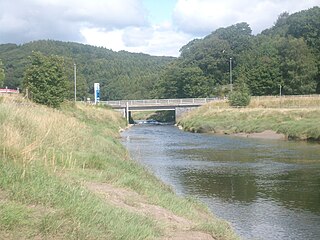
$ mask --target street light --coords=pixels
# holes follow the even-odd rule
[[[232,82],[232,58],[230,58],[230,63],[229,64],[230,70],[229,68],[230,74],[230,83],[231,93],[233,89]]]
[[[77,97],[76,86],[76,65],[74,62],[74,101],[76,102]]]

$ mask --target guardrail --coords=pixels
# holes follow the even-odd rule
[[[251,99],[277,99],[282,98],[282,99],[299,98],[320,98],[320,94],[310,94],[308,95],[280,95],[282,96],[277,95],[273,96],[269,95],[265,96],[251,96]]]
[[[10,93],[8,94],[12,93],[17,94],[19,93],[19,89],[15,90],[16,89],[3,88],[5,89],[0,89],[0,93]]]
[[[140,106],[172,106],[195,105],[202,105],[210,102],[219,101],[224,101],[228,99],[226,98],[220,98],[216,97],[214,98],[193,98],[171,99],[156,99],[134,100],[124,100],[104,101],[100,101],[101,104],[106,104],[111,106],[112,107],[124,108],[128,105],[129,107]],[[295,99],[314,98],[318,99],[320,96],[319,94],[314,94],[312,95],[293,95],[271,96],[252,96],[251,98],[252,100],[275,99],[275,100],[280,98],[283,99],[288,99],[292,98]]]
[[[100,101],[100,103],[109,105],[115,107],[124,107],[128,105],[129,106],[156,106],[183,105],[202,105],[211,102],[220,100],[224,100],[223,99],[217,98],[186,98],[182,99],[155,99],[135,100],[130,100],[110,101]]]

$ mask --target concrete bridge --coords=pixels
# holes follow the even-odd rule
[[[130,100],[108,101],[100,101],[100,104],[104,104],[108,105],[117,110],[122,111],[128,122],[130,117],[130,113],[133,111],[159,111],[170,110],[175,111],[176,118],[180,116],[183,113],[192,109],[203,105],[210,102],[222,100],[219,98],[185,98],[183,99],[158,99],[136,100]]]

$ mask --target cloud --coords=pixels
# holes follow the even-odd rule
[[[173,15],[174,23],[180,30],[197,35],[203,35],[211,32],[220,27],[225,27],[240,22],[248,22],[254,33],[258,33],[267,28],[271,27],[281,13],[287,11],[290,13],[296,12],[300,10],[309,8],[320,4],[320,0],[311,0],[307,1],[295,0],[244,0],[240,1],[236,0],[226,0],[222,1],[216,0],[178,0]]]
[[[140,0],[0,0],[0,43],[25,43],[33,40],[50,39],[65,41],[72,41],[105,47],[116,51],[123,50],[134,52],[142,52],[154,55],[163,55],[178,56],[180,48],[195,38],[203,37],[220,27],[225,27],[240,22],[248,22],[254,33],[258,33],[264,29],[272,26],[279,14],[285,11],[291,13],[319,5],[320,0],[240,0],[177,0],[173,11],[172,18],[162,22],[157,22],[147,18],[156,14],[147,13],[147,8],[143,5],[144,1]],[[170,7],[148,8],[158,11],[156,15],[161,16],[161,9],[167,9],[173,7],[170,1]],[[166,5],[168,1],[161,1],[162,5]],[[165,16],[170,16],[166,11]]]
[[[85,27],[89,27],[109,29],[115,29],[130,26],[139,26],[143,25],[147,22],[141,1],[137,0],[119,0],[115,1],[89,0],[31,0],[1,0],[0,5],[0,43],[9,42],[21,43],[32,40],[43,39],[53,39],[73,41],[82,41],[84,40],[80,30]]]
[[[88,43],[93,45],[106,47],[116,51],[125,50],[131,52],[140,52],[160,56],[179,56],[179,49],[194,37],[192,35],[176,31],[171,27],[170,23],[165,23],[162,25],[136,28],[138,27],[130,27],[122,29],[109,30],[96,28],[86,28],[81,31],[87,42]]]
[[[132,47],[140,47],[148,45],[149,41],[153,38],[154,31],[155,30],[149,27],[128,27],[130,28],[126,28],[124,32],[122,37],[124,45],[129,48]]]

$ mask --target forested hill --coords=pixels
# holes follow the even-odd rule
[[[246,23],[240,23],[224,28],[218,29],[202,39],[196,39],[181,48],[181,56],[166,68],[157,87],[158,97],[204,97],[218,95],[227,95],[231,89],[230,80],[230,61],[231,63],[233,88],[247,85],[252,95],[280,95],[280,85],[283,94],[289,95],[294,94],[309,94],[320,93],[320,7],[315,7],[291,15],[285,12],[276,20],[274,26],[257,35],[253,35],[250,26]]]
[[[250,27],[246,22],[218,29],[202,39],[196,39],[181,48],[181,54],[179,58],[165,57],[157,57],[144,54],[129,53],[124,51],[116,52],[107,49],[75,43],[54,41],[36,41],[22,45],[8,44],[0,45],[0,57],[5,69],[5,75],[4,86],[13,87],[22,87],[22,82],[24,71],[29,61],[28,57],[35,51],[39,51],[47,55],[58,55],[64,57],[70,84],[70,99],[73,95],[72,85],[74,61],[77,65],[77,89],[79,98],[89,97],[93,90],[93,83],[98,81],[101,85],[101,99],[121,99],[164,98],[207,97],[219,95],[224,96],[228,94],[232,88],[236,90],[246,85],[252,95],[277,95],[281,93],[287,95],[320,93],[320,7],[313,8],[292,14],[282,13],[275,21],[275,25],[254,36]],[[230,80],[230,67],[232,71],[232,77]]]
[[[102,99],[137,99],[153,97],[155,84],[158,80],[160,71],[170,62],[175,58],[169,57],[160,57],[139,53],[131,53],[123,51],[117,52],[103,48],[69,42],[64,42],[48,40],[40,40],[21,45],[9,44],[4,44],[0,45],[0,57],[5,69],[5,74],[4,85],[11,88],[22,87],[23,75],[26,67],[29,62],[29,57],[33,51],[38,51],[46,55],[56,55],[63,56],[65,60],[70,82],[74,80],[73,73],[74,62],[77,68],[77,86],[79,99],[90,97],[90,93],[93,93],[93,82],[99,82],[101,87],[101,95]],[[72,96],[72,89],[70,89],[70,99]]]

